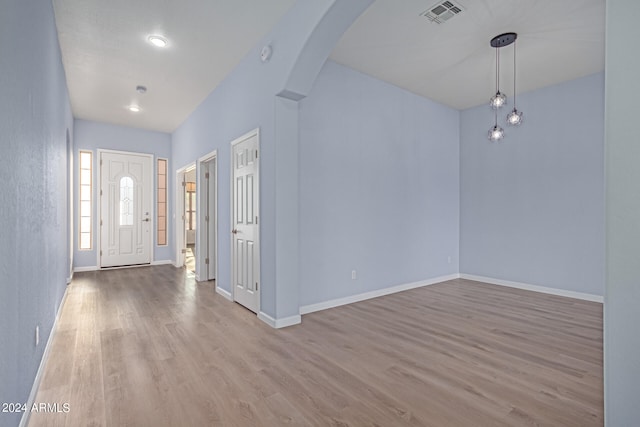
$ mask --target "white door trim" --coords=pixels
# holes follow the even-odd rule
[[[196,196],[198,205],[197,212],[203,213],[207,211],[203,203],[206,199],[210,207],[213,205],[212,217],[209,218],[209,227],[206,226],[205,216],[202,214],[197,214],[197,233],[199,238],[196,239],[196,247],[197,257],[196,268],[197,272],[196,279],[208,280],[217,279],[218,275],[218,197],[218,173],[217,150],[213,150],[197,160],[197,173]],[[214,175],[210,177],[210,184],[212,181],[215,189],[209,191],[208,197],[201,197],[205,187],[203,181],[203,163],[214,161]],[[210,272],[210,270],[207,266],[206,274],[199,274],[205,269],[201,268],[205,265],[206,253],[210,251],[203,251],[203,244],[209,240],[206,234],[207,228],[214,230],[214,243],[209,242],[210,249],[213,245],[213,259],[209,260],[209,265],[213,265],[213,278]],[[209,199],[213,191],[213,201]]]
[[[151,165],[149,178],[151,183],[152,192],[151,197],[151,210],[154,215],[150,215],[150,228],[151,232],[149,233],[150,261],[149,265],[153,264],[155,257],[154,237],[155,223],[156,205],[155,164],[154,155],[149,153],[132,152],[119,150],[103,149],[97,149],[97,157],[96,162],[97,166],[97,179],[98,185],[96,189],[97,199],[96,209],[97,216],[96,220],[97,226],[97,232],[93,233],[96,243],[96,266],[101,270],[101,257],[100,253],[102,249],[101,235],[102,233],[101,219],[102,213],[102,198],[100,193],[102,188],[102,184],[101,180],[102,174],[102,154],[107,153],[127,155],[133,155],[149,157]],[[114,267],[106,267],[110,269]]]
[[[258,297],[257,313],[260,313],[262,288],[261,273],[261,229],[260,224],[262,220],[260,208],[261,204],[260,189],[260,159],[261,155],[260,146],[260,132],[259,128],[255,128],[230,142],[230,200],[230,228],[232,228],[235,216],[234,210],[235,206],[234,199],[234,152],[233,147],[243,141],[253,137],[257,137],[257,147],[259,155],[256,159],[256,174],[257,180],[256,184],[257,200],[257,215],[259,219],[256,235],[258,252],[257,270],[255,273],[258,280],[259,286],[257,291]],[[231,301],[235,301],[235,281],[234,276],[235,272],[234,263],[235,255],[233,238],[230,238],[230,263],[231,273],[230,277],[231,281],[230,286]],[[231,233],[231,229],[226,231]]]

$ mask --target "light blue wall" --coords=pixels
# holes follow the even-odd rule
[[[604,317],[604,335],[605,425],[609,427],[640,425],[640,333],[637,328],[640,323],[640,143],[638,117],[638,101],[640,97],[640,57],[632,51],[640,37],[640,3],[635,0],[607,0],[606,43],[606,80],[605,121],[606,125],[607,235],[607,270]]]
[[[0,148],[0,230],[0,402],[26,403],[66,287],[69,261],[68,238],[67,151],[66,132],[73,133],[73,124],[51,3],[37,0],[3,0],[0,4]],[[22,414],[0,412],[0,426],[17,426]],[[35,346],[35,327],[40,326],[40,344]]]
[[[230,216],[230,142],[251,130],[259,127],[261,140],[261,173],[262,183],[261,192],[262,234],[263,248],[273,239],[273,230],[267,226],[273,222],[273,210],[272,197],[263,196],[274,192],[270,177],[274,172],[271,164],[275,155],[272,148],[274,128],[273,103],[274,94],[264,93],[265,89],[261,84],[260,74],[268,68],[258,60],[259,51],[255,51],[224,81],[205,100],[172,135],[172,174],[175,178],[175,171],[195,161],[200,157],[217,149],[218,205],[218,271],[216,285],[230,292]],[[269,275],[269,251],[263,251],[262,259],[263,271],[263,279]],[[172,242],[175,242],[175,227],[171,227]]]
[[[459,112],[451,109],[335,63],[328,61],[319,75],[311,94],[300,103],[300,227],[301,305],[312,304],[400,284],[404,284],[458,272],[459,182]],[[352,281],[351,270],[357,270],[357,279]]]
[[[94,183],[98,184],[98,149],[104,149],[154,154],[154,180],[156,176],[156,166],[155,161],[159,157],[169,159],[169,165],[171,169],[171,135],[164,133],[77,119],[74,126],[75,158],[77,159],[80,150],[89,150],[93,152],[93,171]],[[96,267],[97,263],[96,236],[94,232],[93,250],[78,250],[78,216],[79,208],[76,202],[74,220],[74,267]],[[172,259],[172,232],[169,233],[169,246],[156,246],[156,235],[154,231],[154,261],[166,261]],[[98,199],[99,189],[94,184],[93,193],[93,230],[99,230],[98,223]],[[74,174],[74,200],[78,200],[77,193],[79,188],[78,181],[79,172]],[[173,192],[169,191],[169,206],[168,218],[172,218],[173,212]],[[173,188],[175,175],[170,173],[168,177],[169,181],[169,189]],[[153,203],[155,219],[156,200],[154,191]],[[173,228],[173,221],[169,221],[169,229]]]
[[[314,2],[298,1],[269,34],[253,49],[224,81],[218,86],[173,134],[172,141],[173,171],[194,162],[201,156],[218,149],[218,211],[219,249],[217,287],[231,291],[230,262],[230,142],[255,128],[260,129],[260,165],[261,311],[276,319],[298,315],[298,304],[296,263],[278,262],[287,259],[286,254],[291,252],[298,228],[277,230],[280,220],[289,213],[286,209],[290,187],[277,184],[285,175],[276,172],[276,168],[289,165],[292,130],[296,128],[297,114],[290,114],[289,101],[304,97],[323,62],[344,30],[370,4],[371,0],[319,0]],[[260,50],[266,43],[273,47],[273,55],[267,63],[260,62]],[[280,114],[276,120],[276,110]]]
[[[464,273],[602,296],[604,289],[604,214],[603,123],[604,75],[600,73],[518,96],[518,108],[524,112],[524,123],[518,128],[508,128],[503,121],[508,111],[501,112],[500,119],[506,132],[505,140],[497,143],[488,142],[486,135],[494,120],[492,111],[485,105],[461,112],[461,173],[460,272]]]

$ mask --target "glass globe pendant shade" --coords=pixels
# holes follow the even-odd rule
[[[513,126],[517,126],[521,124],[523,119],[523,113],[514,108],[507,116],[507,122],[508,124]]]
[[[506,95],[498,91],[490,100],[490,104],[491,108],[496,109],[498,109],[505,105],[507,100]]]
[[[500,126],[496,125],[488,131],[488,137],[490,141],[497,141],[501,140],[504,136],[504,131]]]

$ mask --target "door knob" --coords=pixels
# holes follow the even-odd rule
[[[145,222],[149,222],[151,220],[148,218],[146,218],[141,221]]]
[[[237,234],[238,232],[238,230],[237,229],[233,229],[231,232],[234,234]]]

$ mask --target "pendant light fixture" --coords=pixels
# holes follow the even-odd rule
[[[513,109],[507,116],[507,122],[509,125],[516,126],[520,125],[522,122],[523,116],[522,112],[518,111],[516,107],[516,47],[516,43],[514,38],[513,46],[514,44],[513,60],[514,58],[513,67],[513,78],[514,86],[513,95],[514,103]]]
[[[494,126],[488,131],[488,138],[492,141],[497,141],[504,138],[504,130],[498,125],[497,116],[497,110],[507,103],[506,95],[500,92],[500,48],[514,43],[514,107],[507,117],[507,123],[511,125],[519,125],[522,121],[522,113],[516,109],[515,100],[515,94],[516,82],[515,77],[516,71],[515,40],[518,38],[516,33],[511,32],[501,34],[495,37],[490,41],[490,45],[496,49],[496,93],[490,100],[489,106],[494,110]]]
[[[489,140],[494,141],[492,142],[498,141],[504,138],[504,131],[497,123],[497,109],[495,112],[495,122],[494,127],[491,128],[488,132],[488,136]]]
[[[504,136],[504,130],[498,126],[497,119],[497,110],[503,106],[506,102],[506,96],[500,92],[499,85],[500,55],[498,47],[494,45],[496,53],[495,59],[496,57],[496,92],[494,96],[490,99],[490,106],[494,111],[494,116],[495,118],[494,125],[488,132],[488,136],[489,140],[494,142],[501,140]],[[493,46],[493,40],[492,43]]]
[[[494,96],[490,100],[490,106],[495,110],[500,108],[506,104],[506,95],[500,92],[499,84],[500,84],[499,78],[500,72],[500,53],[498,48],[496,46],[496,92]]]

